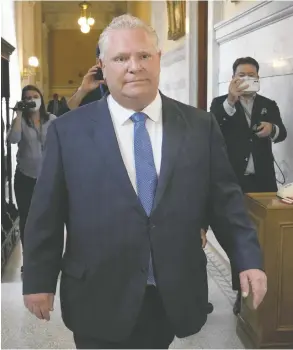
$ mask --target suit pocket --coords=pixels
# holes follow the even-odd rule
[[[85,275],[86,270],[85,266],[81,263],[76,261],[67,259],[65,258],[62,263],[62,271],[64,274],[77,279],[82,279]]]

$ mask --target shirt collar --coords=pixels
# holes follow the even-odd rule
[[[256,97],[256,93],[254,94],[250,97],[247,99],[244,98],[246,97],[240,96],[240,101],[245,103],[249,103],[254,101]]]
[[[110,112],[113,118],[115,118],[120,125],[124,125],[136,111],[129,109],[127,109],[122,106],[109,94],[107,98],[107,100]],[[140,112],[142,112],[146,114],[151,120],[155,122],[159,122],[161,118],[162,110],[162,101],[160,93],[158,91],[156,96],[154,100],[145,108]]]

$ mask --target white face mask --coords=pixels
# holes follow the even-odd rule
[[[35,102],[36,106],[32,108],[30,108],[30,111],[38,111],[40,109],[41,103],[41,98],[36,98],[38,99],[32,99],[31,101]]]

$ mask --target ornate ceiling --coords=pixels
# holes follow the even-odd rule
[[[42,1],[42,6],[43,20],[47,25],[49,29],[79,29],[77,22],[80,15],[80,9],[78,5],[81,1]],[[91,13],[95,20],[95,25],[94,23],[93,29],[101,30],[105,28],[109,23],[113,17],[120,15],[127,12],[127,1],[88,1],[91,5]]]

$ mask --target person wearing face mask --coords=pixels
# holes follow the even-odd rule
[[[41,166],[43,150],[48,127],[57,116],[47,113],[45,107],[43,96],[39,89],[32,85],[26,85],[22,91],[22,102],[34,102],[35,107],[20,110],[18,102],[15,108],[16,112],[16,116],[13,121],[7,136],[7,141],[13,144],[18,144],[17,161],[14,184],[15,193],[19,214],[19,221],[20,235],[22,246],[24,245],[24,230],[29,209],[32,196],[36,182]]]
[[[210,110],[217,119],[226,142],[227,149],[230,162],[238,179],[238,181],[244,193],[263,192],[277,192],[277,187],[274,166],[274,159],[272,151],[272,143],[277,143],[285,140],[287,135],[286,129],[282,121],[279,109],[276,102],[256,93],[260,90],[259,77],[259,65],[257,61],[249,56],[244,58],[238,58],[233,65],[233,76],[229,88],[228,94],[215,98],[212,102]],[[238,273],[234,271],[232,262],[232,271],[233,289],[238,290],[238,295],[233,309],[235,314],[240,313],[240,305],[241,297]],[[227,240],[223,239],[224,234],[218,233],[217,238],[219,242],[223,247],[225,251],[232,251],[232,247],[227,246]],[[230,260],[234,259],[230,254]]]

